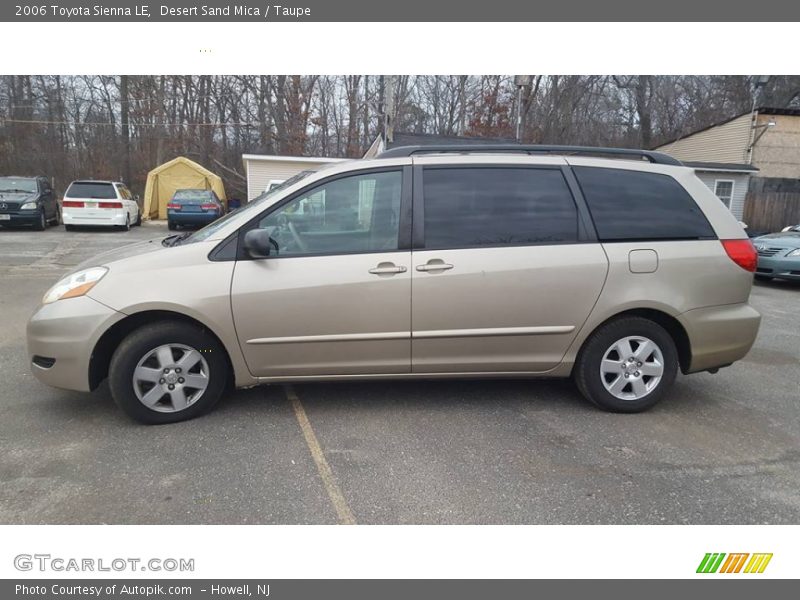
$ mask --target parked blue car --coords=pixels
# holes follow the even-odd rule
[[[800,231],[789,230],[757,237],[753,241],[758,254],[758,261],[756,273],[756,278],[764,280],[775,278],[800,281]]]
[[[214,221],[224,214],[224,206],[213,190],[181,189],[176,191],[167,206],[167,215],[168,227],[171,231],[184,226],[191,227],[204,226]]]

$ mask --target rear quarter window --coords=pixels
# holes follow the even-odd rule
[[[715,239],[716,235],[708,220],[689,193],[671,176],[661,174],[627,170],[590,167],[572,167],[588,205],[600,241],[664,240],[682,240]]]

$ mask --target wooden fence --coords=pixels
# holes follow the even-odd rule
[[[800,224],[800,193],[756,192],[749,192],[746,197],[744,209],[743,220],[748,226],[750,231],[768,231],[772,232],[779,231],[786,226]]]

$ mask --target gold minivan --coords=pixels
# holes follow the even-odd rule
[[[35,377],[52,386],[90,392],[108,377],[113,398],[128,415],[144,423],[166,423],[192,418],[210,409],[230,386],[247,387],[263,383],[359,379],[486,377],[573,377],[584,397],[605,410],[636,413],[652,406],[668,392],[678,372],[715,371],[744,357],[754,341],[761,317],[748,303],[757,256],[736,218],[690,169],[664,154],[634,150],[513,145],[393,148],[375,159],[347,162],[299,175],[199,231],[125,246],[82,264],[48,291],[27,326],[29,356]]]

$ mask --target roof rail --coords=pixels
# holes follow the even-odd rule
[[[426,145],[406,146],[391,148],[379,154],[376,158],[384,158],[407,157],[419,154],[444,153],[492,153],[501,152],[533,154],[550,154],[581,155],[588,156],[603,155],[611,157],[636,157],[647,160],[655,164],[682,166],[680,161],[666,154],[659,152],[635,149],[561,145],[491,144],[457,144],[453,145]]]

